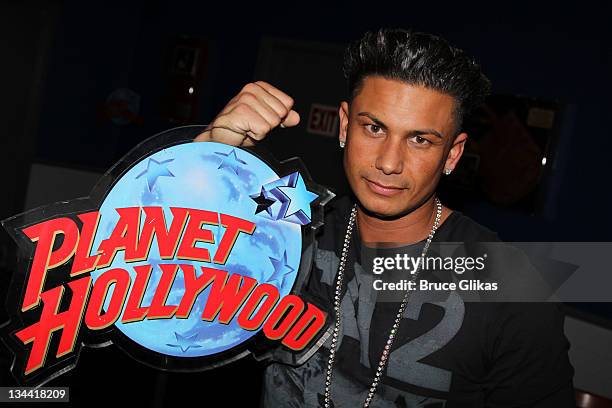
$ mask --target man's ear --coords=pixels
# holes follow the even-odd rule
[[[453,142],[450,150],[447,157],[445,164],[444,170],[454,170],[457,165],[459,160],[463,154],[465,143],[468,137],[467,133],[463,132],[456,136]]]
[[[340,103],[339,112],[339,141],[342,146],[346,142],[348,126],[349,111],[349,107],[348,102],[344,101]]]

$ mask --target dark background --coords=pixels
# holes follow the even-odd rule
[[[195,1],[41,1],[0,1],[0,85],[1,152],[0,169],[5,190],[0,205],[0,219],[24,211],[32,164],[37,163],[102,173],[143,139],[178,125],[164,114],[173,85],[168,62],[177,43],[195,40],[205,44],[205,69],[195,83],[193,122],[204,125],[248,82],[265,78],[291,95],[300,95],[308,89],[334,88],[334,95],[311,96],[313,100],[336,106],[344,96],[339,65],[342,47],[368,30],[386,26],[410,28],[437,33],[474,56],[492,82],[494,93],[553,101],[563,107],[562,122],[554,135],[554,170],[548,173],[539,205],[528,211],[486,203],[461,201],[459,209],[498,232],[503,239],[527,241],[610,241],[612,224],[610,187],[611,137],[608,124],[611,110],[610,63],[611,49],[610,6],[601,2],[482,2],[467,4],[460,2],[370,2],[322,3],[301,1],[271,4]],[[109,404],[120,394],[142,406],[172,406],[191,403],[205,404],[209,398],[228,397],[227,404],[255,405],[259,397],[261,367],[248,359],[210,373],[185,375],[160,373],[136,363],[114,348],[83,351],[78,367],[48,385],[69,385],[74,403]],[[326,162],[339,157],[336,140],[317,137],[304,143],[308,106],[295,99],[303,121],[295,131],[278,130],[271,140],[273,152],[282,159],[299,153],[315,177],[342,192],[342,174],[338,162]],[[272,81],[280,74],[269,67],[285,43],[293,49],[318,50],[327,56],[320,66],[331,66],[328,75],[286,60],[287,66],[302,66],[276,82]],[[117,88],[128,88],[141,95],[137,122],[121,127],[104,118],[103,107],[108,95]],[[586,317],[606,326],[612,315],[607,304],[576,305]],[[13,253],[7,235],[2,233],[2,296],[6,293]],[[2,358],[1,385],[13,384],[8,372],[9,357]],[[314,161],[325,147],[325,164]],[[336,167],[336,176],[317,177]],[[311,58],[304,54],[316,70],[318,54]]]

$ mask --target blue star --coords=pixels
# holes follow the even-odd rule
[[[273,202],[266,201],[265,204],[269,203],[270,205],[265,208],[266,211],[256,211],[256,214],[275,221],[281,219],[285,213],[287,208],[289,205],[289,198],[284,194],[278,190],[278,186],[292,186],[295,184],[295,180],[298,173],[296,172],[290,175],[274,180],[262,186],[260,193],[249,196],[254,199],[263,194],[263,198],[264,198]],[[263,200],[261,203],[256,200],[257,204],[264,204]],[[262,209],[258,205],[258,210]]]
[[[288,218],[294,215],[302,221],[305,216],[307,220],[306,223],[310,222],[311,214],[310,203],[316,199],[319,196],[307,190],[303,179],[298,172],[297,179],[293,186],[279,186],[278,190],[284,194],[289,200],[289,204],[284,214],[283,218]]]
[[[288,175],[270,182],[262,186],[260,193],[251,195],[258,205],[256,214],[275,221],[280,220],[293,223],[300,225],[308,225],[311,221],[311,214],[310,203],[319,196],[307,190],[304,181],[299,172],[294,172]]]
[[[283,255],[283,259],[279,260],[269,257],[274,269],[273,273],[270,276],[266,281],[268,283],[277,282],[276,286],[282,289],[286,276],[294,272],[294,269],[290,267],[287,263],[287,255],[286,250]]]
[[[158,177],[165,176],[171,177],[175,177],[167,168],[167,163],[171,162],[175,159],[169,159],[159,162],[154,159],[149,158],[146,169],[141,172],[136,178],[137,179],[146,174],[147,185],[150,192],[153,188]]]
[[[234,171],[237,176],[240,170],[238,165],[241,164],[246,165],[246,162],[242,160],[237,157],[235,149],[233,149],[228,153],[216,152],[214,153],[225,157],[219,165],[218,169],[224,168],[228,168]]]
[[[180,348],[183,353],[189,350],[189,348],[199,348],[202,346],[194,343],[198,333],[192,335],[188,337],[180,334],[176,332],[174,332],[178,344],[166,344],[167,346]]]

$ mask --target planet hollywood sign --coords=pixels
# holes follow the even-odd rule
[[[326,313],[300,296],[304,275],[309,273],[314,230],[322,224],[322,207],[333,195],[311,181],[298,159],[279,163],[260,150],[245,149],[211,142],[191,143],[202,127],[184,127],[158,135],[140,145],[104,176],[89,198],[47,206],[4,220],[3,225],[19,246],[21,260],[14,275],[7,303],[11,319],[2,329],[2,339],[14,353],[13,375],[23,384],[41,384],[74,366],[82,345],[97,346],[115,343],[138,360],[159,368],[180,371],[212,368],[252,353],[261,355],[279,347],[297,353],[314,344],[326,325]]]

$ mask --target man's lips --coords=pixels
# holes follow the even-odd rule
[[[382,195],[387,196],[391,196],[399,194],[405,188],[391,185],[387,185],[383,184],[370,180],[366,178],[366,183],[371,190],[376,193]]]

